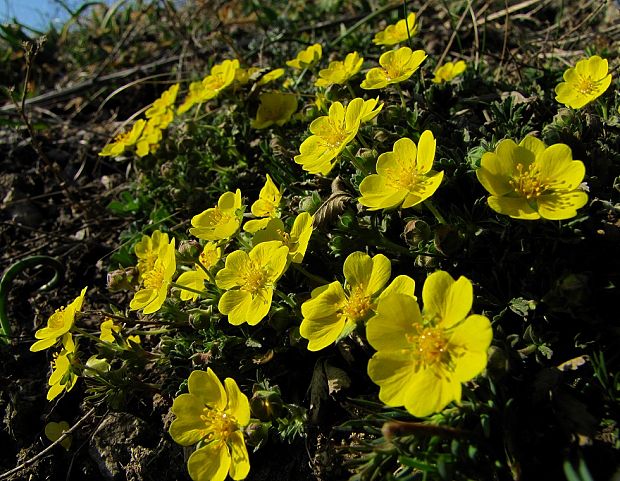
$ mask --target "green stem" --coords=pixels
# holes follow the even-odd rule
[[[404,110],[406,107],[406,102],[401,88],[399,84],[397,82],[395,85],[398,93],[400,97],[401,102],[401,106]]]
[[[347,87],[350,94],[353,100],[354,99],[357,97],[357,96],[350,83],[348,82],[346,82]]]
[[[427,200],[423,202],[425,203],[424,204],[435,217],[440,224],[447,224],[446,220],[445,219],[434,205],[431,200]]]
[[[198,259],[197,261],[196,259],[196,264],[202,269],[209,278],[210,282],[214,285],[215,285],[215,278],[206,266]]]
[[[300,272],[310,280],[318,283],[324,285],[329,284],[329,281],[328,281],[321,277],[317,275],[313,274],[309,272],[299,264],[295,263],[292,263],[293,268]]]
[[[293,89],[296,90],[298,85],[308,70],[308,69],[306,66],[301,72],[294,84]]]
[[[274,291],[278,297],[284,301],[287,305],[293,309],[296,309],[297,307],[296,303],[289,297],[284,293],[278,289],[274,289]]]
[[[371,173],[372,172],[368,171],[362,164],[361,165],[355,156],[349,149],[347,146],[344,150],[347,154],[348,154],[349,158],[356,169],[360,171],[366,176],[370,175]]]
[[[206,291],[201,291],[185,286],[182,285],[175,282],[171,282],[170,285],[177,288],[203,296],[204,296],[205,292]]]
[[[175,332],[175,330],[167,329],[161,328],[163,329],[147,330],[137,330],[131,331],[131,335],[152,335],[165,334],[173,332]]]

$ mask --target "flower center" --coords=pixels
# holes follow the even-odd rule
[[[448,349],[448,340],[445,336],[443,330],[439,328],[430,326],[422,328],[416,335],[408,334],[407,339],[412,345],[414,355],[419,361],[418,367],[432,366],[439,363],[448,365],[449,366],[451,362],[451,354]]]
[[[254,295],[260,290],[265,288],[268,280],[268,275],[264,268],[252,264],[252,266],[248,269],[243,277],[244,283],[242,289],[247,291]]]
[[[52,314],[48,320],[48,327],[53,329],[57,329],[61,328],[65,325],[64,316],[64,312],[67,307],[63,307],[58,309]]]
[[[343,143],[347,137],[347,133],[343,125],[341,125],[330,119],[329,122],[331,128],[329,133],[323,135],[322,137],[325,143],[328,148],[336,149],[340,147]]]
[[[199,255],[199,259],[202,265],[209,268],[215,265],[219,259],[218,255],[216,250],[208,250],[210,251],[203,252]]]
[[[582,76],[580,75],[575,87],[577,91],[584,95],[591,95],[597,90],[599,82],[594,80],[589,76]]]
[[[234,416],[220,411],[216,409],[205,407],[200,418],[204,423],[207,431],[207,439],[217,441],[225,441],[229,438],[231,434],[238,430],[238,424]]]
[[[537,166],[531,164],[526,171],[520,162],[516,167],[516,174],[513,175],[509,183],[515,191],[528,199],[528,200],[537,198],[545,192],[548,186],[540,178],[540,172]]]
[[[116,143],[120,143],[124,144],[125,143],[129,140],[131,133],[132,132],[124,132],[119,134],[114,138],[114,142]]]
[[[400,190],[404,189],[405,190],[411,191],[416,185],[421,183],[418,177],[417,172],[411,170],[407,170],[400,168],[402,169],[388,169],[387,174],[387,184],[392,187],[396,188]]]
[[[155,265],[151,270],[147,271],[144,275],[144,286],[148,289],[153,289],[158,290],[163,285],[164,281],[164,266],[160,264],[161,265]]]
[[[365,295],[365,291],[364,287],[360,285],[355,287],[341,311],[351,320],[358,321],[364,318],[372,308],[372,305],[370,297]]]

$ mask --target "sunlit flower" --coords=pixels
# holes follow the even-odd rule
[[[334,84],[343,85],[351,78],[358,73],[361,68],[364,59],[356,52],[348,53],[344,61],[332,61],[327,69],[323,69],[319,71],[319,79],[314,83],[318,87],[328,87]]]
[[[216,242],[208,242],[205,245],[199,257],[200,265],[197,264],[193,270],[182,273],[175,282],[179,285],[197,291],[203,291],[205,281],[209,280],[209,276],[205,270],[209,270],[216,265],[221,258],[222,254],[222,248],[217,246]],[[199,293],[181,289],[180,294],[180,298],[185,301],[190,300],[194,301],[199,297]]]
[[[491,195],[487,200],[490,207],[498,213],[508,215],[513,218],[532,220],[543,218],[553,220],[562,220],[577,216],[577,210],[585,205],[588,199],[587,194],[579,189],[585,175],[585,167],[582,161],[573,160],[570,147],[564,144],[555,144],[548,147],[540,140],[532,136],[528,136],[518,144],[508,138],[498,144],[495,152],[487,152],[482,156],[480,168],[476,172],[479,181]]]
[[[309,129],[312,134],[300,145],[300,154],[294,157],[295,162],[302,165],[303,169],[311,173],[326,175],[333,169],[334,161],[358,132],[365,104],[364,99],[356,98],[349,103],[346,108],[339,102],[334,102],[330,107],[328,115],[319,117],[311,123]]]
[[[370,121],[376,117],[381,111],[384,105],[384,103],[378,104],[379,98],[365,100],[361,110],[360,116],[360,120],[362,124],[366,123]]]
[[[120,335],[122,328],[120,325],[115,324],[113,319],[107,318],[102,323],[100,327],[100,334],[99,339],[104,342],[117,343],[117,340],[114,334]],[[131,335],[126,338],[136,343],[141,343],[140,335]],[[121,345],[125,344],[124,340],[122,340]]]
[[[145,115],[147,119],[155,118],[158,126],[161,129],[166,129],[174,117],[174,106],[179,88],[179,84],[175,84],[161,94],[160,98],[156,99],[150,108],[146,110]]]
[[[381,55],[379,62],[381,67],[372,68],[366,73],[366,77],[360,86],[364,89],[380,89],[392,84],[399,83],[411,77],[420,66],[427,56],[423,50],[412,51],[409,47],[403,47],[396,50],[388,51]]]
[[[596,55],[589,58],[578,61],[575,67],[570,68],[565,71],[563,75],[564,82],[557,85],[555,89],[556,96],[556,100],[568,107],[579,109],[597,98],[605,92],[609,87],[611,83],[612,77],[608,70],[608,61]]]
[[[343,270],[346,282],[344,287],[339,281],[314,289],[311,294],[311,299],[303,303],[301,309],[303,319],[300,328],[300,335],[309,340],[308,349],[312,351],[320,350],[350,334],[358,324],[363,323],[373,312],[380,297],[396,292],[413,296],[414,290],[414,280],[406,276],[397,276],[385,290],[384,288],[391,275],[391,264],[388,258],[381,254],[371,257],[363,252],[353,252],[344,262]]]
[[[252,214],[261,219],[251,220],[247,221],[244,226],[244,231],[253,233],[266,227],[268,222],[279,215],[279,206],[282,196],[280,189],[275,184],[267,173],[265,185],[261,189],[259,193],[259,199],[252,204],[251,209]]]
[[[190,84],[189,91],[183,103],[178,109],[178,113],[181,114],[185,112],[195,105],[217,97],[222,91],[232,84],[235,78],[235,73],[239,66],[239,61],[236,59],[232,60],[228,59],[211,67],[210,75],[203,78],[201,82],[193,82]]]
[[[75,317],[82,307],[87,287],[84,287],[79,296],[73,300],[70,304],[55,311],[48,319],[46,327],[39,329],[35,332],[35,338],[39,339],[30,347],[30,351],[35,352],[43,350],[48,348],[55,344],[59,338],[68,333],[74,325]]]
[[[274,81],[282,77],[285,73],[285,69],[281,68],[277,68],[268,72],[257,80],[257,85],[262,86]]]
[[[252,248],[249,254],[240,250],[233,252],[226,257],[225,267],[216,274],[216,285],[221,289],[227,290],[220,299],[218,306],[220,313],[227,315],[230,323],[236,325],[246,322],[251,325],[255,325],[263,319],[269,312],[276,283],[285,270],[288,252],[288,248],[278,241],[270,241],[258,245]]]
[[[447,62],[438,68],[435,72],[435,76],[432,81],[437,84],[451,81],[453,79],[457,76],[462,74],[466,69],[466,63],[462,60],[455,63],[451,62]]]
[[[296,217],[289,233],[286,232],[284,224],[281,219],[277,218],[269,219],[266,227],[255,234],[252,241],[253,245],[257,245],[264,242],[276,240],[281,242],[289,249],[288,256],[289,261],[295,263],[301,263],[306,252],[313,229],[313,218],[308,212],[303,212]]]
[[[248,399],[239,389],[233,378],[226,378],[223,385],[210,367],[205,371],[193,371],[188,378],[188,393],[182,394],[174,399],[171,411],[176,417],[169,428],[169,432],[174,441],[183,446],[190,446],[200,442],[199,448],[190,455],[188,462],[188,470],[192,481],[224,481],[228,474],[234,480],[246,479],[250,469],[249,458],[243,435],[242,428],[250,422],[250,409]]]
[[[358,200],[363,205],[373,210],[394,208],[400,206],[404,208],[415,206],[431,196],[438,188],[443,178],[443,172],[436,172],[432,170],[436,146],[436,142],[431,131],[427,130],[422,133],[417,147],[410,138],[402,138],[395,142],[392,152],[383,153],[378,158],[376,167],[377,173],[366,177],[359,186],[362,195]]]
[[[206,210],[192,218],[191,223],[193,227],[188,230],[191,234],[200,239],[212,241],[227,239],[236,233],[240,226],[242,215],[241,210],[242,206],[241,199],[241,193],[238,188],[235,193],[227,192],[220,196],[217,206]]]
[[[321,59],[322,55],[322,47],[320,43],[316,43],[299,52],[295,59],[287,61],[286,64],[290,67],[300,70],[306,68],[310,68],[316,64]]]
[[[399,20],[396,24],[389,25],[382,31],[377,33],[373,39],[373,43],[380,45],[385,45],[387,46],[396,44],[407,40],[410,36],[414,36],[417,31],[416,17],[415,13],[409,13],[406,20],[404,19]]]
[[[255,75],[261,70],[259,67],[250,67],[246,69],[240,67],[235,70],[234,82],[239,86],[247,85],[251,79]]]
[[[140,290],[136,292],[130,303],[130,309],[135,310],[142,309],[144,314],[150,314],[159,310],[163,304],[167,296],[169,287],[176,269],[175,244],[174,237],[169,244],[163,243],[160,246],[157,258],[152,269],[141,276],[143,286]]]
[[[274,124],[281,126],[290,120],[291,116],[297,109],[298,104],[296,95],[277,92],[272,92],[268,93],[262,93],[259,97],[260,104],[257,111],[256,118],[251,123],[252,128],[262,129],[270,126]]]
[[[167,233],[163,233],[156,229],[151,235],[143,235],[141,239],[134,247],[134,252],[138,259],[137,267],[141,277],[147,272],[152,269],[158,256],[160,245],[169,243],[169,237]]]
[[[368,373],[373,382],[380,386],[379,399],[389,406],[404,406],[414,416],[426,416],[440,411],[452,401],[460,402],[461,396],[461,384],[475,378],[487,365],[487,352],[492,339],[491,323],[482,315],[469,314],[473,301],[473,290],[471,282],[463,276],[456,281],[445,271],[437,271],[428,277],[423,287],[422,295],[424,306],[422,314],[414,297],[400,294],[385,295],[379,300],[375,314],[367,323],[366,332],[368,341],[377,351],[369,361]]]
[[[328,110],[328,100],[325,94],[318,91],[315,95],[315,99],[314,104],[319,111],[322,112],[327,112]]]
[[[136,153],[139,157],[143,157],[149,154],[152,154],[156,152],[162,139],[162,134],[160,126],[160,118],[155,117],[148,120],[136,145]]]
[[[73,366],[74,357],[76,354],[76,348],[74,342],[70,333],[67,333],[62,336],[63,347],[60,353],[55,354],[52,363],[52,373],[48,381],[49,389],[47,395],[47,400],[50,401],[54,399],[64,391],[68,392],[73,388],[78,377]]]
[[[116,136],[113,142],[106,145],[98,155],[101,156],[109,156],[116,157],[121,155],[127,148],[136,144],[141,135],[146,123],[144,119],[140,119],[135,122],[130,131],[122,133]]]

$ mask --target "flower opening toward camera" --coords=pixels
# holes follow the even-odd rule
[[[198,448],[189,456],[188,469],[192,481],[222,481],[229,475],[234,480],[246,479],[250,469],[249,457],[245,443],[242,428],[250,423],[249,401],[232,378],[226,378],[223,385],[211,368],[206,371],[193,371],[188,378],[188,393],[182,394],[174,399],[171,411],[176,417],[170,426],[169,433],[174,441],[183,446],[189,446],[199,443]]]
[[[385,295],[396,292],[414,296],[414,281],[406,276],[397,276],[385,290],[384,288],[391,275],[391,264],[388,258],[379,253],[373,257],[361,252],[353,252],[344,262],[343,271],[345,278],[345,287],[338,281],[317,288],[312,291],[310,299],[302,304],[301,310],[303,318],[300,328],[301,336],[309,340],[308,349],[312,351],[318,351],[347,336],[373,313],[378,299]]]
[[[279,206],[282,196],[280,189],[275,184],[267,173],[265,183],[259,193],[259,199],[252,204],[251,209],[252,214],[260,219],[250,220],[245,223],[243,229],[247,232],[253,233],[265,228],[271,219],[278,217],[279,213]]]
[[[144,274],[152,269],[158,256],[159,250],[161,245],[169,243],[169,237],[167,233],[163,233],[156,229],[151,235],[143,235],[141,239],[134,247],[134,252],[138,259],[137,268],[141,278]]]
[[[57,341],[71,330],[74,324],[76,316],[79,312],[82,306],[87,287],[84,287],[78,297],[73,300],[70,304],[55,311],[49,318],[45,327],[38,329],[35,333],[35,338],[39,339],[30,347],[30,351],[37,352],[48,348],[57,343]]]
[[[380,45],[390,46],[407,40],[410,36],[414,36],[417,32],[418,25],[416,23],[416,13],[409,13],[406,19],[401,19],[394,24],[388,26],[382,31],[377,33],[373,39],[373,44]]]
[[[424,284],[422,294],[424,308],[421,313],[415,298],[400,294],[387,295],[379,299],[375,315],[368,321],[366,330],[368,342],[377,351],[369,361],[368,373],[372,381],[380,387],[379,399],[389,406],[403,406],[414,416],[426,416],[442,410],[452,401],[461,402],[461,384],[475,378],[486,366],[488,349],[492,339],[491,323],[484,315],[469,314],[473,301],[473,288],[471,282],[462,276],[456,281],[445,271],[437,271],[429,276]]]
[[[107,144],[98,155],[101,156],[108,156],[117,157],[121,155],[127,148],[136,144],[141,136],[146,123],[145,119],[139,119],[132,126],[131,130],[118,134],[111,143]]]
[[[340,85],[344,85],[351,78],[359,72],[365,59],[356,52],[348,53],[344,61],[331,61],[327,69],[320,70],[318,74],[319,78],[315,83],[316,86],[325,88],[335,84]]]
[[[240,250],[233,252],[227,256],[224,268],[217,273],[215,280],[218,287],[226,291],[219,300],[218,309],[222,314],[227,315],[230,323],[236,325],[246,322],[250,325],[258,324],[269,312],[276,283],[285,270],[287,263],[288,248],[278,241],[270,241],[254,246],[249,253]]]
[[[256,117],[251,123],[252,128],[263,129],[275,124],[281,126],[288,122],[293,114],[297,110],[298,104],[296,95],[292,94],[276,92],[270,92],[266,93],[262,93],[259,97],[260,104],[256,113]]]
[[[146,272],[142,276],[142,288],[135,293],[133,298],[130,303],[130,309],[135,310],[142,309],[144,314],[150,314],[159,310],[163,304],[167,296],[169,287],[176,269],[175,242],[174,237],[170,243],[162,243],[159,248],[157,258],[154,263],[153,268]]]
[[[451,62],[447,62],[438,68],[435,72],[435,76],[432,81],[432,82],[437,84],[449,82],[457,76],[462,74],[466,69],[466,63],[462,60],[455,63]]]
[[[427,130],[421,134],[417,147],[411,139],[403,138],[395,142],[393,151],[384,153],[379,156],[376,167],[377,173],[366,177],[361,183],[359,188],[362,195],[359,199],[360,203],[372,210],[395,208],[399,206],[406,208],[417,205],[433,195],[441,183],[443,176],[443,172],[436,172],[432,170],[436,147],[436,142],[431,131]]]
[[[577,210],[585,205],[588,199],[587,194],[579,189],[585,175],[585,167],[582,161],[573,160],[570,147],[564,144],[555,144],[548,147],[540,140],[532,136],[527,136],[517,145],[514,141],[507,139],[501,141],[494,152],[487,152],[482,156],[480,168],[476,172],[478,180],[491,195],[486,201],[494,211],[517,219],[534,220],[542,218],[552,220],[563,220],[577,216]]]
[[[299,52],[295,59],[290,60],[286,62],[287,66],[300,70],[306,68],[310,68],[318,63],[322,56],[322,47],[320,43],[316,43]]]
[[[193,82],[190,84],[189,91],[184,101],[179,107],[177,113],[181,114],[187,111],[196,104],[202,103],[216,97],[224,90],[231,85],[235,78],[235,73],[240,65],[237,59],[232,60],[228,59],[211,67],[210,74],[198,82]]]
[[[423,50],[412,51],[409,47],[402,47],[397,50],[388,51],[381,55],[379,62],[381,66],[370,69],[366,74],[366,79],[359,85],[364,89],[378,89],[383,88],[389,85],[399,83],[411,77],[420,66],[427,56]]]
[[[574,109],[578,109],[593,101],[605,92],[609,87],[611,83],[612,77],[608,70],[608,61],[596,55],[589,58],[578,61],[576,65],[566,70],[563,75],[564,82],[557,85],[555,89],[556,96],[556,100],[566,106]]]
[[[194,227],[189,229],[189,233],[200,239],[212,241],[228,239],[237,232],[241,224],[242,214],[241,192],[238,188],[235,192],[227,192],[221,195],[216,206],[208,209],[197,215],[192,218],[191,224]]]

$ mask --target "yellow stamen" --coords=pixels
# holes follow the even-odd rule
[[[246,271],[242,276],[244,281],[244,285],[240,288],[249,292],[253,295],[259,291],[267,287],[267,283],[268,277],[267,272],[261,267],[253,263]]]
[[[164,265],[156,265],[149,271],[144,274],[144,286],[149,289],[154,289],[158,290],[163,285],[164,281]]]
[[[422,328],[415,334],[408,334],[407,339],[413,346],[412,352],[419,362],[418,367],[425,367],[432,366],[436,364],[445,364],[448,368],[452,364],[451,359],[451,354],[448,348],[448,340],[443,329],[431,326]]]
[[[208,431],[207,436],[207,440],[226,442],[230,435],[239,429],[238,423],[235,417],[219,410],[205,407],[200,418],[205,424],[206,431]]]
[[[371,309],[372,305],[370,297],[365,295],[365,291],[364,287],[360,285],[355,287],[342,309],[342,311],[350,320],[355,321],[362,320],[368,313]]]
[[[538,168],[535,164],[531,164],[526,171],[522,163],[516,165],[516,174],[513,175],[509,183],[514,190],[529,200],[538,198],[541,195],[547,190],[548,186],[544,181],[540,179],[540,172]]]

